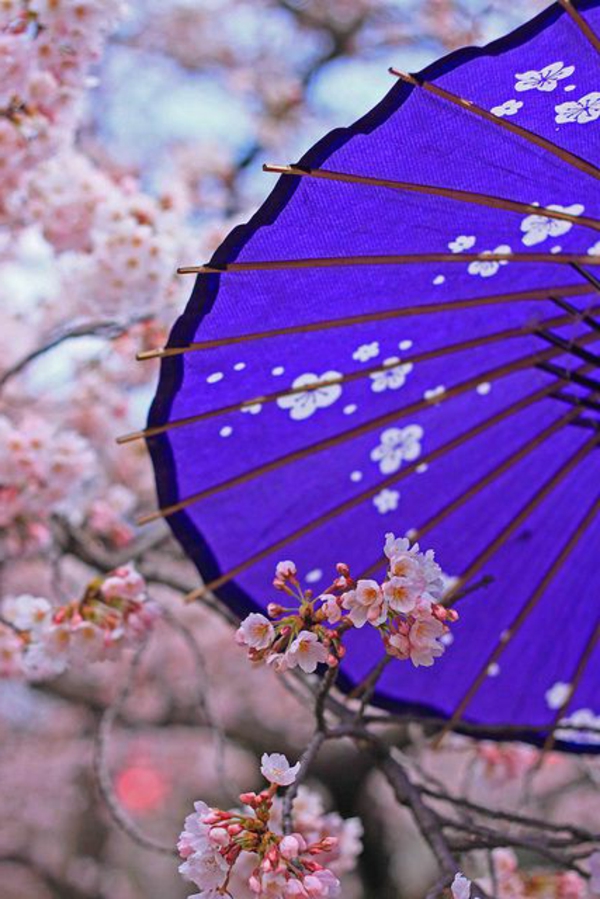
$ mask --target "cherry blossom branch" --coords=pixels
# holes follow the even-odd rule
[[[154,317],[146,314],[141,316],[137,316],[125,321],[113,319],[105,319],[93,321],[85,321],[60,331],[48,337],[45,341],[29,352],[0,375],[0,390],[4,388],[9,381],[19,374],[33,362],[55,348],[70,340],[90,336],[101,337],[112,340],[126,333],[133,325],[150,321]]]
[[[123,831],[138,845],[145,849],[174,857],[178,854],[172,845],[158,840],[144,833],[125,811],[118,801],[113,789],[107,761],[108,744],[114,724],[131,692],[135,676],[148,642],[147,638],[139,647],[134,656],[127,675],[114,703],[106,709],[100,721],[95,740],[93,766],[98,787],[114,822]]]

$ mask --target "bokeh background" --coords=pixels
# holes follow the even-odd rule
[[[228,803],[227,790],[258,786],[256,756],[280,749],[295,758],[311,728],[302,704],[266,671],[249,672],[244,656],[232,643],[232,624],[208,603],[184,609],[180,597],[198,581],[163,525],[139,530],[134,518],[154,505],[150,465],[140,444],[117,448],[116,435],[142,426],[158,374],[153,362],[136,363],[135,352],[162,344],[192,285],[174,269],[205,260],[233,226],[247,219],[273,186],[273,176],[261,173],[262,162],[293,162],[329,129],[349,124],[377,102],[390,87],[389,65],[413,72],[460,45],[491,41],[548,5],[534,0],[513,3],[461,0],[129,0],[0,0],[0,533],[2,602],[24,592],[62,602],[79,595],[90,578],[132,558],[148,580],[153,595],[171,611],[176,624],[160,623],[133,681],[131,695],[111,738],[110,761],[116,798],[144,831],[173,845],[194,799]],[[140,848],[118,830],[98,794],[93,771],[94,736],[101,713],[116,697],[132,660],[128,657],[104,665],[81,666],[54,680],[31,684],[7,675],[0,683],[0,898],[9,899],[178,899],[189,893],[172,858]],[[395,807],[384,786],[349,745],[324,754],[314,774],[326,806],[364,819],[366,845],[357,870],[344,880],[344,899],[421,897],[434,865],[405,815]],[[420,751],[417,731],[410,757],[416,769],[458,784],[469,794],[510,807],[523,800],[521,776],[532,763],[527,747],[500,752],[457,739],[434,757]],[[539,813],[592,816],[587,787],[600,778],[598,765],[556,757],[529,797]],[[192,653],[179,625],[193,635],[201,654]]]

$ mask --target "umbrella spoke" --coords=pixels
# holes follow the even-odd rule
[[[399,471],[392,474],[373,487],[342,503],[298,529],[246,559],[211,582],[189,594],[188,599],[198,598],[222,586],[236,576],[276,551],[286,546],[373,496],[385,487],[393,485],[414,472],[419,465],[440,459],[447,453],[459,447],[494,426],[509,418],[548,396],[552,393],[555,385],[547,385],[498,412],[432,451],[422,456]],[[575,413],[570,413],[559,420],[560,424],[567,424],[575,418]]]
[[[484,381],[494,381],[522,370],[529,368],[563,353],[563,349],[548,349],[546,351],[530,354],[471,377],[450,388],[443,394],[413,402],[402,408],[383,414],[352,428],[285,455],[207,488],[168,506],[159,509],[140,518],[138,524],[144,524],[171,515],[218,493],[251,480],[318,452],[326,450],[398,420],[399,416],[416,413],[436,404],[441,404],[460,395]],[[577,340],[577,344],[584,344],[597,339],[595,334],[587,333]]]
[[[345,266],[396,265],[434,263],[448,263],[461,264],[481,261],[492,262],[544,263],[569,265],[574,264],[600,265],[600,257],[587,254],[547,253],[540,252],[512,253],[441,253],[385,255],[365,255],[303,258],[221,263],[210,263],[197,266],[185,266],[177,268],[178,274],[218,273],[235,273],[251,271],[275,271],[293,269],[329,268]]]
[[[412,86],[420,88],[469,112],[547,151],[564,162],[596,178],[600,178],[600,170],[591,163],[574,154],[536,133],[526,129],[477,105],[473,102],[463,98],[431,82],[421,81],[413,75],[406,74],[394,68],[389,68],[390,73]]]
[[[536,491],[530,499],[473,561],[467,569],[461,574],[456,583],[446,595],[443,604],[451,606],[458,600],[456,595],[463,586],[476,575],[510,537],[530,516],[540,505],[599,443],[600,435],[596,435],[587,442]]]
[[[180,419],[174,419],[166,423],[117,437],[117,443],[123,444],[140,439],[149,439],[171,430],[248,408],[258,403],[263,404],[275,401],[283,397],[338,384],[347,383],[406,364],[416,364],[471,349],[477,349],[483,346],[504,340],[536,335],[551,340],[539,328],[544,327],[558,327],[575,323],[583,318],[577,314],[569,313],[565,315],[543,320],[533,325],[515,327],[472,338],[435,349],[407,356],[400,360],[386,365],[378,364],[360,369],[331,380],[314,382],[314,384],[282,389],[261,396],[257,396]],[[552,341],[558,346],[560,341],[571,346],[572,342],[553,336]],[[574,348],[573,353],[577,354],[585,351]],[[600,306],[592,308],[600,310]]]
[[[568,682],[570,688],[568,694],[558,710],[551,724],[550,729],[543,746],[543,753],[545,754],[551,750],[555,741],[556,730],[565,714],[572,699],[581,680],[595,648],[600,638],[600,622],[599,622],[586,643],[574,673]]]
[[[600,40],[589,24],[574,7],[570,0],[557,0],[563,8],[573,20],[582,32],[583,34],[596,50],[600,52]]]
[[[595,500],[547,570],[536,588],[486,660],[475,679],[459,703],[450,720],[436,740],[435,745],[439,744],[447,732],[455,727],[462,717],[466,709],[487,677],[490,666],[494,664],[501,655],[513,636],[517,633],[539,601],[554,578],[559,572],[584,533],[597,516],[600,509],[600,496]],[[561,475],[560,481],[568,471],[573,470],[600,441],[600,436],[596,436],[582,447],[557,474]]]
[[[418,528],[411,532],[411,541],[420,540],[424,535],[434,529],[445,519],[463,506],[543,443],[566,425],[573,423],[579,413],[574,411],[559,418],[520,447],[482,477],[478,479],[468,488],[453,500],[446,504]],[[386,563],[386,555],[381,555],[379,559],[361,574],[360,578],[370,577]]]
[[[586,216],[577,216],[561,211],[496,196],[451,188],[420,184],[345,173],[324,169],[306,167],[299,165],[274,165],[266,164],[262,166],[264,172],[286,175],[312,177],[319,179],[387,188],[402,191],[442,197],[458,201],[530,215],[542,215],[547,218],[561,220],[591,228],[600,231],[600,221]]]
[[[289,326],[241,335],[237,335],[196,342],[183,346],[170,346],[143,351],[137,354],[137,359],[143,361],[155,358],[171,357],[189,352],[205,350],[264,339],[376,322],[397,318],[401,318],[483,307],[489,305],[540,300],[550,300],[560,306],[561,300],[553,295],[576,296],[593,292],[593,287],[582,285],[566,285],[566,286],[495,295],[438,303],[424,304],[349,316],[340,318]],[[578,309],[571,304],[564,304],[563,308],[584,319]]]

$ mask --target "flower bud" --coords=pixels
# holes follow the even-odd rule
[[[298,857],[301,851],[299,843],[295,837],[291,835],[288,835],[283,837],[279,845],[279,850],[284,859],[290,860]]]
[[[279,604],[271,602],[267,607],[267,613],[269,617],[274,618],[279,616],[283,614],[284,608]]]
[[[229,844],[230,837],[228,830],[222,827],[213,827],[209,833],[209,840],[216,845],[223,847]]]

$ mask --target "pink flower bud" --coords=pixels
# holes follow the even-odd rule
[[[320,844],[323,851],[325,852],[329,852],[336,848],[339,842],[337,838],[332,836],[330,836],[321,840]]]
[[[298,841],[293,835],[286,835],[281,841],[279,845],[279,850],[281,854],[285,859],[290,860],[298,857],[300,853],[300,846]]]
[[[252,805],[255,801],[257,797],[254,792],[244,792],[246,793],[239,794],[239,798],[242,803],[246,805]]]
[[[453,622],[457,621],[459,618],[459,614],[456,610],[452,609],[447,609],[447,614],[446,616],[448,621]]]
[[[236,836],[240,834],[243,830],[242,826],[238,824],[230,824],[227,828],[227,832],[232,836]]]
[[[229,844],[230,838],[228,831],[222,827],[213,827],[209,833],[209,837],[210,841],[219,846],[223,847]]]
[[[336,569],[339,575],[343,576],[347,578],[350,574],[349,566],[346,563],[340,562],[336,564]]]
[[[280,604],[274,603],[269,603],[267,607],[267,613],[269,617],[274,618],[279,616],[283,614],[284,608]]]

